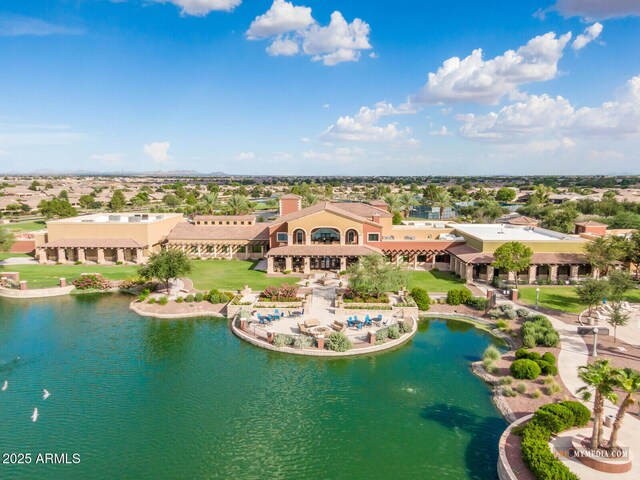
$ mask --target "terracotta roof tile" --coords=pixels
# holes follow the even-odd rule
[[[43,247],[56,248],[143,248],[145,246],[130,238],[64,238],[49,242],[42,245]]]
[[[186,222],[180,222],[172,229],[167,238],[169,241],[176,240],[269,240],[268,228],[266,224],[246,225],[196,225]]]

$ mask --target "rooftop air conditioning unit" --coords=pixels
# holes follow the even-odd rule
[[[113,222],[120,222],[121,220],[121,216],[119,215],[109,215],[108,217],[108,221]]]
[[[407,240],[414,240],[417,238],[414,236],[405,236],[404,239]]]
[[[141,221],[141,217],[139,216],[132,216],[128,217],[128,222],[131,223],[140,223]]]

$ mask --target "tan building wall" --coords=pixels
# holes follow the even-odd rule
[[[570,241],[572,240],[563,240],[561,241],[523,241],[523,243],[532,249],[534,253],[580,253],[584,252],[586,242],[583,240]],[[499,246],[509,242],[501,241],[486,241],[481,243],[483,252],[490,253],[494,252]],[[470,242],[467,240],[467,244],[474,246]]]
[[[172,214],[161,220],[156,220],[146,223],[96,222],[86,222],[71,221],[66,219],[47,222],[48,242],[66,238],[131,238],[143,245],[148,245],[154,251],[159,249],[158,245],[179,222],[184,221],[181,214]]]
[[[334,213],[325,211],[322,211],[288,222],[288,233],[292,234],[294,230],[301,228],[309,234],[316,228],[331,227],[339,230],[342,237],[348,229],[354,229],[360,234],[362,234],[362,225],[361,223]]]

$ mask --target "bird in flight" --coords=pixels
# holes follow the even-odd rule
[[[5,380],[2,386],[2,391],[3,391],[7,390],[8,386],[8,382],[9,381]]]
[[[43,392],[43,399],[45,400],[52,394],[46,389],[44,389]]]
[[[33,413],[31,417],[32,421],[35,422],[37,421],[38,417],[39,416],[37,407],[35,407]]]

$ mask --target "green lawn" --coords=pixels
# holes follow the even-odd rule
[[[7,224],[0,225],[0,228],[4,228],[15,233],[20,232],[26,232],[44,229],[46,228],[45,220],[38,220],[36,221],[29,221]]]
[[[58,285],[60,277],[65,277],[69,283],[82,273],[100,273],[106,278],[114,280],[120,280],[135,276],[137,271],[137,266],[133,265],[110,266],[102,265],[9,265],[11,266],[0,267],[0,270],[7,271],[20,272],[20,279],[28,281],[28,288],[44,288]]]
[[[31,256],[25,253],[18,253],[4,252],[0,252],[0,261],[7,259],[7,258],[20,257],[24,258],[25,257],[29,257]]]
[[[283,283],[295,283],[301,279],[297,277],[267,277],[266,272],[258,271],[252,269],[256,262],[237,260],[195,260],[193,270],[188,276],[194,283],[195,288],[202,289],[210,289],[214,288],[232,290],[242,289],[246,285],[255,290],[261,290],[270,285],[279,285]]]
[[[588,307],[579,303],[577,295],[573,286],[561,287],[540,286],[540,306],[557,310],[578,314]],[[519,287],[519,296],[522,301],[535,306],[536,287]],[[640,303],[640,289],[636,289],[627,294],[625,298],[628,302]]]
[[[458,288],[465,285],[462,279],[456,278],[451,272],[431,271],[408,271],[409,281],[408,289],[415,287],[420,287],[425,289],[429,292],[445,293],[454,288]]]

